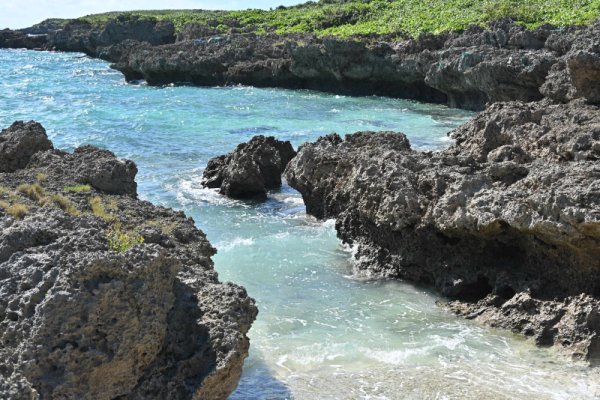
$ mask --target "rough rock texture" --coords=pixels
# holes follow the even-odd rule
[[[55,398],[100,399],[225,399],[236,387],[249,346],[246,335],[257,313],[254,302],[240,286],[219,283],[211,258],[215,251],[205,237],[183,213],[155,206],[135,198],[135,165],[118,160],[111,153],[85,146],[72,154],[51,150],[36,153],[27,167],[10,173],[0,173],[0,358],[0,399]],[[82,180],[94,186],[71,192],[65,188]],[[18,205],[27,207],[22,215],[15,212]],[[27,130],[20,130],[23,141],[27,141]],[[129,195],[111,195],[107,191],[125,193]]]
[[[220,188],[220,193],[235,198],[249,198],[253,197],[266,198],[267,190],[281,187],[281,176],[289,161],[297,154],[289,141],[280,141],[272,137],[267,137],[260,135],[254,137],[247,143],[240,144],[232,153],[214,158],[209,161],[203,175],[202,186],[210,188]]]
[[[6,48],[25,49],[40,49],[44,47],[46,43],[46,36],[29,36],[25,33],[20,31],[16,31],[8,29],[4,29],[0,31],[0,49]]]
[[[600,356],[600,109],[581,100],[566,104],[554,104],[546,100],[536,103],[498,103],[452,133],[457,143],[442,152],[413,152],[402,133],[358,133],[342,139],[334,134],[302,146],[285,171],[288,183],[301,192],[309,213],[319,218],[335,218],[338,235],[344,242],[356,246],[357,268],[370,275],[398,278],[433,286],[444,295],[457,300],[452,307],[457,312],[534,336],[539,344],[559,346],[574,355],[597,362]]]
[[[68,171],[75,183],[88,184],[100,191],[112,194],[127,194],[135,197],[137,193],[137,185],[134,178],[137,173],[137,167],[131,160],[118,160],[113,153],[109,151],[86,145],[78,148],[71,154],[56,150],[52,152],[37,153],[30,162],[30,166],[36,168],[44,168],[50,166],[64,171]]]
[[[92,56],[97,56],[101,48],[118,44],[126,40],[134,40],[155,45],[171,43],[175,41],[175,30],[173,24],[168,21],[158,21],[152,18],[148,18],[120,16],[101,26],[92,25],[84,21],[73,20],[66,24],[64,28],[49,33],[47,47],[51,49],[66,51],[82,52]]]
[[[25,123],[22,121],[14,122],[8,129],[3,129],[0,133],[0,172],[12,172],[23,168],[27,165],[34,154],[40,151],[49,150],[54,147],[48,138],[45,130],[40,123],[32,122]]]
[[[600,102],[599,86],[600,25],[584,28],[559,29],[548,26],[529,31],[508,21],[499,21],[486,30],[476,27],[459,34],[424,35],[417,39],[398,40],[391,37],[360,39],[317,38],[307,35],[280,36],[276,35],[232,34],[216,36],[210,27],[190,26],[183,30],[177,43],[161,46],[130,43],[125,50],[105,50],[103,55],[130,80],[144,79],[150,84],[158,85],[176,82],[183,82],[201,85],[244,84],[314,89],[347,94],[377,94],[435,102],[444,102],[452,106],[480,110],[488,103],[503,101],[538,101],[546,95],[564,102],[585,96],[591,103]]]

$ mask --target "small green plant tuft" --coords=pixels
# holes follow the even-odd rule
[[[106,209],[102,201],[102,198],[98,196],[94,196],[89,199],[89,204],[91,208],[93,214],[107,222],[114,221],[116,217],[112,214],[106,211]]]
[[[47,175],[45,173],[41,173],[36,174],[36,180],[39,184],[47,179]]]
[[[66,186],[65,185],[64,190],[68,192],[73,192],[77,193],[90,192],[91,190],[91,186],[86,184],[80,184],[78,185]]]
[[[76,216],[80,215],[80,212],[75,205],[71,200],[61,195],[56,194],[58,195],[52,195],[51,198],[52,202],[57,205],[57,206],[71,215]]]
[[[35,201],[39,201],[45,197],[45,192],[42,186],[37,183],[32,184],[22,184],[17,187],[17,192],[22,193],[31,199]]]
[[[21,219],[26,215],[28,211],[28,207],[26,205],[18,203],[14,204],[11,205],[11,204],[5,201],[0,201],[0,208],[4,209],[6,213],[12,216],[17,219]]]
[[[113,225],[107,233],[108,245],[110,249],[117,252],[122,253],[128,250],[134,246],[144,243],[144,238],[136,232],[132,231],[123,231],[119,223]]]

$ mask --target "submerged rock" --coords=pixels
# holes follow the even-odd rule
[[[156,206],[135,198],[135,164],[119,160],[110,152],[86,146],[72,154],[51,150],[37,152],[26,167],[10,173],[0,173],[0,352],[0,398],[15,399],[51,398],[110,399],[226,399],[237,385],[250,344],[246,335],[257,314],[254,302],[240,286],[219,283],[211,258],[215,251],[206,238],[183,213]],[[12,134],[27,137],[29,131],[21,128]],[[39,129],[39,124],[29,123],[18,125]]]
[[[359,133],[346,136],[345,141],[335,134],[301,146],[285,173],[288,183],[301,192],[309,213],[319,218],[335,218],[338,235],[343,241],[356,247],[357,269],[372,276],[400,278],[436,287],[443,295],[458,300],[452,308],[464,314],[481,316],[482,320],[534,336],[539,344],[556,345],[575,355],[592,360],[600,359],[598,314],[600,298],[600,109],[580,101],[560,105],[544,101],[536,103],[498,103],[452,133],[457,143],[442,152],[416,152],[411,150],[405,135],[389,133]],[[534,308],[523,308],[528,295]]]
[[[210,188],[219,188],[221,194],[234,198],[250,198],[254,197],[265,198],[268,190],[281,187],[281,176],[288,163],[297,154],[289,141],[280,141],[272,137],[267,137],[260,135],[254,137],[247,143],[241,144],[231,153],[210,159],[203,175],[202,186]]]

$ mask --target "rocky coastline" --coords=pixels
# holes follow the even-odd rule
[[[135,176],[138,170],[133,162],[116,158],[111,152],[85,145],[70,153],[54,149],[42,126],[34,122],[17,122],[0,133],[0,358],[0,398],[21,399],[45,398],[146,399],[226,399],[237,386],[249,345],[247,333],[257,314],[256,305],[243,288],[230,283],[220,283],[211,260],[216,251],[190,218],[179,212],[154,205],[137,199]]]
[[[473,27],[461,33],[425,34],[416,39],[395,35],[351,38],[319,37],[308,34],[279,35],[272,33],[260,35],[231,29],[229,34],[219,34],[208,26],[186,25],[177,34],[171,22],[145,18],[122,16],[99,26],[78,20],[70,21],[60,29],[42,24],[34,32],[46,32],[44,39],[36,38],[36,45],[29,43],[32,39],[23,31],[0,31],[0,47],[44,48],[53,50],[82,52],[111,62],[129,81],[144,80],[151,85],[181,83],[207,86],[244,84],[262,87],[278,87],[298,89],[311,89],[349,95],[380,95],[446,104],[450,106],[481,111],[489,104],[504,101],[541,101],[545,96],[563,101],[574,99],[582,94],[591,101],[600,102],[600,91],[592,85],[600,76],[600,53],[597,39],[600,34],[600,23],[587,27],[559,28],[545,25],[531,31],[508,20],[497,21],[487,28]]]
[[[284,36],[234,32],[224,35],[202,26],[188,26],[176,35],[170,23],[121,19],[100,28],[76,21],[48,34],[45,48],[81,52],[110,61],[130,81],[143,79],[152,85],[183,83],[212,86],[236,84],[313,89],[353,95],[383,95],[445,104],[484,112],[450,134],[456,143],[440,152],[413,152],[405,135],[395,132],[360,132],[343,138],[333,134],[302,146],[288,164],[267,151],[279,174],[284,167],[287,182],[302,194],[308,213],[318,218],[335,218],[339,238],[356,249],[356,270],[371,277],[402,279],[433,287],[452,301],[444,305],[459,315],[530,336],[541,346],[553,346],[594,365],[600,363],[600,113],[600,23],[587,27],[556,28],[547,25],[531,31],[507,21],[499,21],[486,29],[475,27],[459,34],[424,35],[418,39],[387,37],[345,39],[323,38],[302,34]],[[215,159],[205,175],[205,186],[218,187],[222,193],[233,197],[264,196],[269,187],[257,159],[261,157],[263,142],[256,146],[243,145],[234,152]],[[256,178],[252,190],[238,187],[249,176]]]

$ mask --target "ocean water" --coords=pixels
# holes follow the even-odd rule
[[[415,149],[437,149],[449,144],[445,133],[469,119],[473,114],[436,105],[373,97],[354,98],[310,92],[240,87],[231,88],[153,87],[126,84],[119,73],[111,70],[106,63],[74,54],[0,50],[0,127],[6,127],[16,120],[37,120],[43,124],[57,147],[70,150],[86,142],[110,149],[119,156],[135,160],[139,168],[138,183],[141,198],[186,211],[219,250],[214,260],[221,279],[243,284],[257,301],[260,314],[250,333],[251,349],[238,390],[230,399],[600,399],[600,371],[568,360],[548,349],[540,349],[524,338],[457,318],[435,305],[439,298],[434,294],[402,282],[362,280],[354,276],[351,254],[336,238],[332,221],[318,221],[305,214],[300,195],[287,186],[271,193],[264,204],[229,200],[200,186],[200,178],[208,158],[227,152],[258,133],[289,140],[296,146],[333,131],[344,134],[362,130],[395,130],[407,133]]]

